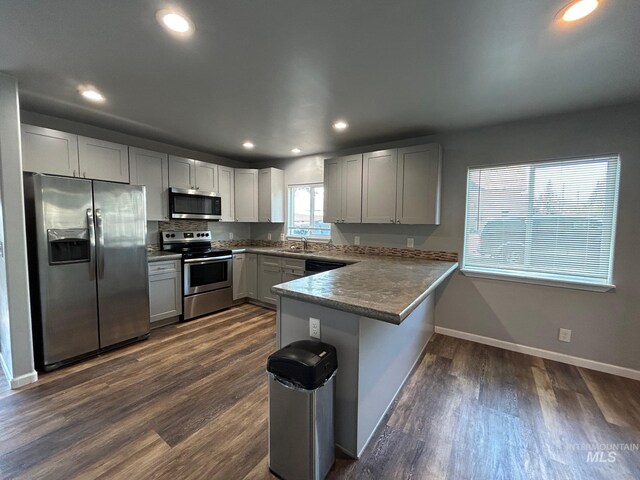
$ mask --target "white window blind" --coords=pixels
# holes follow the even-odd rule
[[[463,266],[463,271],[564,282],[603,285],[612,285],[612,274],[620,168],[619,156],[603,156],[591,158],[526,163],[503,166],[474,167],[469,169],[467,183],[467,206]]]

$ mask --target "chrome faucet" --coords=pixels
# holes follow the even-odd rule
[[[308,239],[306,237],[302,237],[301,239],[303,243],[303,248],[306,252],[308,245]]]

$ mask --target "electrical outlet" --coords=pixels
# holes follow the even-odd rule
[[[359,244],[360,246],[360,237],[358,236],[354,236],[354,245],[358,246]]]
[[[320,339],[320,320],[316,318],[310,317],[309,320],[309,333],[310,337],[318,339]]]
[[[234,239],[234,235],[233,232],[229,232],[229,239],[232,240]]]
[[[412,238],[408,238],[407,241],[407,247],[410,248],[414,248],[414,239]]]
[[[269,241],[272,240],[272,234],[270,233],[269,232],[267,236]]]
[[[571,335],[572,331],[569,329],[559,328],[559,333],[558,340],[563,342],[567,342],[567,343],[571,342]]]
[[[285,241],[285,235],[286,234],[282,233],[280,235],[280,241]]]

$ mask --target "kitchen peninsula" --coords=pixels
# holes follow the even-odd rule
[[[277,319],[277,349],[299,339],[308,339],[310,318],[319,319],[321,340],[334,345],[338,351],[338,369],[335,405],[337,445],[348,454],[356,458],[360,456],[382,418],[417,361],[434,331],[434,291],[459,266],[456,262],[364,255],[352,256],[332,255],[327,257],[353,263],[342,268],[295,280],[274,286],[271,291],[279,296]]]

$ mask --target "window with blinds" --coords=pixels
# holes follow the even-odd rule
[[[599,157],[468,168],[467,203],[463,262],[463,271],[467,272],[556,282],[604,286],[611,286],[617,211],[620,165],[619,156],[601,156]]]

